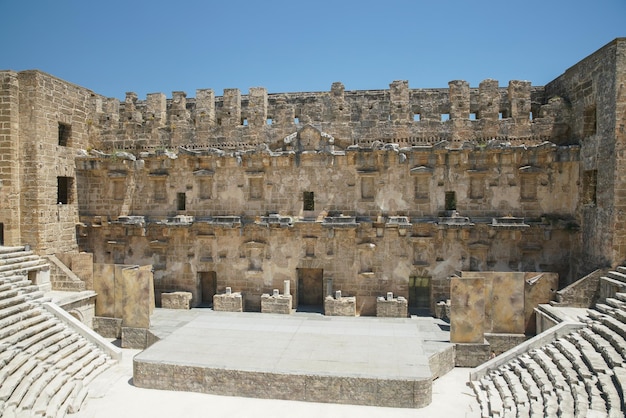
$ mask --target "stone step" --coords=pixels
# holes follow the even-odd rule
[[[585,328],[580,330],[579,334],[592,345],[596,352],[599,352],[602,356],[607,364],[612,368],[624,365],[624,360],[622,354],[617,351],[610,342],[605,339],[600,335],[595,333],[591,328]]]
[[[489,406],[489,410],[490,416],[497,416],[502,417],[504,412],[502,400],[498,391],[491,379],[483,378],[481,381],[481,386],[486,392]]]
[[[513,397],[517,405],[518,409],[523,409],[524,405],[530,405],[530,400],[526,391],[519,377],[509,366],[502,368],[501,372],[503,377],[510,389]]]
[[[606,315],[608,315],[612,316],[615,309],[612,307],[606,304],[602,303],[597,303],[594,307],[594,309]]]
[[[73,398],[71,402],[66,409],[68,415],[75,414],[79,412],[85,402],[89,392],[86,386],[85,382],[83,382],[83,386]]]
[[[606,274],[607,277],[624,282],[626,283],[626,273],[625,273],[618,270],[616,271],[608,271]]]
[[[621,367],[613,369],[613,373],[614,371],[613,379],[615,386],[621,394],[622,398],[621,400],[622,404],[622,410],[626,413],[626,368]]]
[[[623,338],[626,339],[626,323],[619,320],[610,316],[606,316],[601,318],[600,322],[618,334]]]
[[[62,347],[66,347],[66,350],[47,351],[47,357],[42,357],[45,350],[37,354],[36,358],[40,362],[41,366],[45,371],[41,377],[31,386],[28,392],[25,396],[21,406],[24,409],[29,410],[33,408],[37,399],[41,396],[42,393],[52,380],[58,375],[63,372],[62,368],[64,364],[68,364],[70,362],[60,363],[65,359],[69,357],[72,353],[77,351],[85,345],[81,340],[78,344],[78,337],[76,337],[72,343],[67,343]]]
[[[6,402],[9,398],[13,392],[20,383],[37,365],[37,361],[29,357],[23,364],[4,379],[3,378],[2,384],[0,387],[0,401]]]
[[[595,323],[590,326],[593,332],[599,335],[610,343],[617,352],[621,353],[623,361],[626,361],[626,339],[619,334],[614,331],[601,323]]]
[[[574,416],[578,416],[585,417],[587,412],[589,401],[589,397],[584,386],[580,381],[581,378],[575,370],[571,362],[554,346],[550,344],[543,349],[549,357],[550,356],[556,366],[558,367],[569,386],[569,389],[574,401]]]
[[[541,366],[530,357],[522,359],[522,363],[527,369],[539,387],[544,401],[544,413],[548,416],[557,416],[559,405],[556,390],[549,378]]]
[[[45,411],[45,417],[52,417],[65,416],[65,410],[62,409],[62,407],[71,397],[73,393],[78,393],[82,387],[82,383],[79,381],[71,381],[59,388],[59,390],[53,394],[50,398],[46,406]]]
[[[36,360],[32,360],[35,365],[29,373],[28,375],[23,378],[15,388],[6,401],[6,406],[12,406],[18,408],[24,397],[28,391],[31,386],[38,380],[45,371]]]
[[[0,254],[2,254],[14,252],[26,251],[26,247],[24,246],[0,246]]]
[[[21,304],[26,302],[27,300],[26,296],[21,294],[19,294],[13,297],[2,299],[0,299],[0,310],[7,308],[11,306]]]
[[[574,397],[572,393],[568,382],[557,365],[553,362],[551,357],[543,350],[547,349],[545,347],[542,349],[531,350],[530,355],[542,368],[548,378],[551,382],[558,399],[558,404],[559,416],[573,416],[575,409]]]
[[[0,284],[12,284],[16,283],[25,279],[27,279],[27,276],[23,274],[10,275],[6,274],[1,274],[0,277]]]
[[[602,373],[598,375],[598,379],[600,386],[602,390],[605,395],[607,406],[607,413],[610,418],[620,418],[624,416],[623,412],[621,410],[621,401],[620,396],[611,376],[613,375],[612,371],[611,374],[606,374]]]
[[[0,265],[0,272],[5,274],[10,273],[14,274],[18,273],[24,273],[32,270],[36,270],[44,268],[49,268],[49,265],[45,259],[38,258],[35,260],[25,261],[4,265]]]
[[[509,365],[516,375],[517,374],[523,386],[527,392],[529,399],[529,415],[532,417],[544,417],[544,401],[541,390],[527,369],[517,360],[513,360]]]
[[[597,352],[594,346],[579,333],[575,332],[568,335],[567,337],[578,349],[587,365],[594,374],[605,373],[611,368],[606,362],[601,353]]]
[[[515,400],[511,391],[506,381],[500,372],[501,371],[491,372],[490,377],[499,393],[503,408],[503,416],[517,416],[517,409]]]
[[[621,310],[626,310],[626,302],[624,302],[616,298],[606,298],[605,301],[607,305],[613,308]]]
[[[24,252],[20,253],[13,253],[0,255],[0,266],[8,266],[12,264],[23,263],[34,261],[45,260],[36,255],[31,252],[29,253]]]
[[[470,385],[475,395],[480,407],[481,418],[489,418],[490,416],[488,399],[487,394],[482,388],[480,382],[476,381],[470,381]]]
[[[32,309],[30,304],[20,304],[11,306],[0,311],[0,330],[31,317],[36,316],[41,314],[41,310],[37,309]]]
[[[626,302],[626,293],[619,293],[619,292],[615,294],[615,298],[623,302]]]
[[[1,329],[0,330],[0,341],[5,342],[11,345],[15,344],[20,339],[16,339],[21,335],[20,333],[29,329],[29,328],[47,320],[49,317],[40,312],[39,314],[30,316],[18,322],[15,322]]]
[[[59,341],[45,348],[39,352],[35,354],[35,357],[42,361],[46,359],[50,356],[56,353],[77,342],[83,343],[78,334],[72,333],[65,334],[64,332],[60,334],[65,336]]]
[[[59,334],[64,330],[64,326],[62,324],[53,321],[50,327],[42,331],[35,334],[28,338],[21,341],[15,345],[15,348],[28,352],[33,353],[33,354],[39,349],[45,348],[44,344],[47,339]]]

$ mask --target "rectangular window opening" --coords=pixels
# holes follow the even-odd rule
[[[273,119],[271,118],[267,118],[266,123],[266,124],[271,126],[273,123]]]
[[[456,195],[454,191],[449,191],[445,192],[445,210],[447,211],[451,211],[456,210]]]
[[[421,114],[419,113],[415,113],[413,116],[413,121],[418,122],[421,120]]]
[[[314,209],[314,192],[307,191],[303,191],[303,210],[306,211],[313,211]]]
[[[244,126],[248,126],[248,119],[246,118],[242,118],[241,125]]]
[[[70,202],[72,193],[71,192],[73,178],[69,177],[57,177],[57,204],[69,204]]]
[[[477,117],[477,113],[473,112],[475,113],[470,113],[469,116],[469,120],[475,120],[479,119]]]
[[[178,211],[182,211],[186,210],[186,195],[183,191],[183,193],[177,193],[177,209]]]
[[[443,113],[445,114],[441,114],[441,121],[444,122],[450,120],[450,114],[448,113]]]
[[[297,124],[299,124],[300,123],[299,118],[297,115],[294,119],[294,123]]]
[[[58,125],[58,145],[63,146],[68,146],[70,140],[71,134],[71,125],[59,122]]]

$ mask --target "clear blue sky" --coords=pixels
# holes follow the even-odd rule
[[[335,80],[343,82],[347,90],[386,89],[393,80],[408,80],[411,88],[446,87],[449,80],[465,79],[474,87],[483,79],[495,78],[504,86],[512,79],[530,80],[533,85],[543,85],[561,74],[570,66],[615,38],[626,36],[626,0],[528,0],[524,1],[438,0],[338,0],[290,1],[190,0],[103,0],[0,0],[1,69],[39,69],[107,96],[123,98],[126,91],[135,91],[142,100],[147,93],[162,92],[171,97],[171,91],[185,91],[194,98],[196,89],[211,88],[220,96],[225,88],[238,88],[246,95],[250,87],[265,86],[270,93],[302,91],[328,91]]]

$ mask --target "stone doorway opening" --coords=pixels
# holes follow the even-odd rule
[[[297,271],[297,310],[302,311],[323,312],[324,289],[323,288],[323,269],[311,268],[299,268]]]
[[[216,271],[209,271],[207,272],[198,272],[198,277],[200,288],[201,297],[200,306],[203,307],[213,307],[213,297],[217,292],[217,288]]]
[[[4,224],[2,223],[0,223],[0,245],[4,245]]]
[[[408,301],[409,313],[417,315],[430,315],[430,307],[431,281],[430,277],[410,276],[409,279],[409,296]]]

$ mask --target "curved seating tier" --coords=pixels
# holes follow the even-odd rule
[[[565,417],[626,417],[626,293],[618,293],[589,311],[586,318],[581,319],[587,326],[557,339],[546,345],[531,350],[492,370],[479,380],[470,382],[480,406],[482,417],[542,417],[546,416]]]
[[[96,376],[115,362],[110,357],[43,308],[42,303],[46,302],[41,291],[26,278],[29,270],[46,267],[46,262],[23,247],[0,247],[0,416],[6,417],[19,416],[55,417],[78,411],[87,394],[87,385]]]

